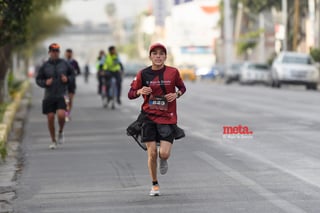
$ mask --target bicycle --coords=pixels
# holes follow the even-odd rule
[[[109,84],[108,86],[106,78],[102,78],[102,85],[101,92],[102,104],[104,108],[107,108],[110,102],[111,102],[111,109],[115,109],[115,104],[117,96],[118,98],[117,81],[115,77],[111,77],[110,81],[109,79]]]
[[[117,85],[117,81],[115,77],[113,75],[110,80],[110,85],[108,93],[109,91],[109,102],[111,102],[111,109],[115,109],[115,103],[116,99],[118,96]]]
[[[105,78],[102,78],[101,92],[102,104],[103,108],[106,108],[108,104],[108,99],[107,90],[107,86],[106,82],[107,83]]]

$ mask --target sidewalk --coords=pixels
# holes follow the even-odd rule
[[[15,116],[10,134],[7,141],[8,155],[5,162],[0,162],[0,213],[8,213],[13,212],[13,202],[16,197],[16,176],[20,169],[19,156],[19,149],[22,139],[24,131],[24,126],[25,120],[27,116],[28,110],[29,98],[30,94],[28,92],[24,99],[22,99],[20,103],[20,107]]]

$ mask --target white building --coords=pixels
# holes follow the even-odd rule
[[[216,38],[220,37],[220,28],[218,24],[220,17],[220,13],[219,6],[220,0],[203,0],[183,1],[174,0],[171,9],[171,14],[167,19],[165,29],[165,41],[168,46],[173,57],[174,65],[187,64],[192,64],[198,66],[210,66],[214,64],[216,59],[215,54],[214,56],[215,42]]]

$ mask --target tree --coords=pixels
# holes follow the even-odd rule
[[[105,7],[105,11],[109,19],[109,23],[111,27],[112,30],[112,34],[115,41],[116,41],[116,45],[118,46],[120,45],[121,35],[121,25],[119,21],[116,16],[117,14],[117,8],[115,4],[115,3],[110,2],[112,3],[108,3]]]
[[[55,9],[61,4],[62,0],[0,0],[0,74],[0,104],[4,101],[6,90],[6,77],[11,61],[11,56],[13,51],[19,51],[30,52],[38,43],[50,35],[57,32],[60,28],[66,24],[66,19],[55,15]],[[25,50],[29,49],[29,51]]]
[[[231,7],[233,14],[237,14],[238,10],[237,4],[242,3],[244,10],[242,30],[242,37],[247,35],[248,33],[252,32],[252,33],[257,31],[257,27],[254,26],[258,19],[251,18],[255,16],[258,17],[258,14],[263,11],[269,11],[274,8],[278,11],[281,11],[281,0],[231,0]],[[286,26],[287,26],[286,32],[287,34],[287,46],[289,50],[293,50],[293,40],[294,18],[288,18]],[[307,15],[307,11],[308,1],[300,1],[300,7],[299,20],[302,22]],[[305,37],[305,33],[303,27],[301,23],[298,30],[297,41],[298,45]],[[288,0],[288,17],[293,17],[294,13],[294,7],[293,0]],[[240,48],[241,49],[252,46],[253,44],[252,40],[249,39],[249,43],[245,44],[241,41]],[[221,21],[223,23],[223,17]],[[234,15],[233,20],[236,16]]]
[[[31,12],[31,6],[32,0],[26,0],[22,1],[18,0],[0,0],[0,62],[0,103],[2,103],[5,96],[6,90],[6,76],[10,63],[9,63],[13,47],[17,44],[19,45],[25,42],[27,29],[26,25],[29,16]]]
[[[27,25],[27,29],[26,40],[23,45],[19,45],[17,48],[19,53],[25,62],[27,69],[29,59],[39,43],[43,41],[50,36],[55,34],[60,31],[64,27],[70,25],[70,22],[63,16],[58,13],[58,9],[62,1],[60,0],[40,0],[42,1],[33,0],[32,12],[30,15]]]
[[[310,50],[310,54],[315,61],[319,63],[320,63],[320,49],[318,48],[313,48]]]
[[[247,60],[247,54],[249,49],[253,49],[256,47],[257,43],[257,41],[261,33],[263,33],[262,29],[257,31],[252,31],[244,34],[240,37],[240,41],[238,41],[236,46],[237,48],[237,52],[240,56],[241,55],[245,54]]]
[[[115,14],[116,16],[116,7],[114,3],[108,3],[105,7],[105,11],[109,18],[112,18],[110,19],[114,18]]]

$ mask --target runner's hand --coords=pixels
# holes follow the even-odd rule
[[[152,91],[151,87],[147,87],[145,86],[143,87],[137,91],[137,95],[149,95]]]
[[[61,79],[63,83],[67,83],[68,79],[65,75],[62,74],[61,77]]]
[[[53,78],[50,78],[46,80],[46,86],[51,86],[53,81]]]
[[[169,93],[165,95],[165,99],[166,98],[168,102],[172,102],[173,101],[177,98],[177,94],[175,93]]]

